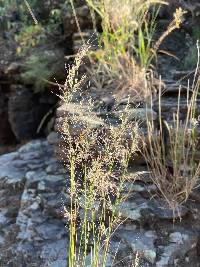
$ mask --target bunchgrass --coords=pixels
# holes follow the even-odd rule
[[[103,51],[99,52],[104,53],[103,57],[100,53],[99,59],[100,60],[104,60],[107,62],[112,62],[112,60],[119,56],[123,57],[122,56],[127,53],[131,54],[136,51],[136,56],[138,59],[141,67],[148,67],[148,60],[152,46],[151,45],[152,40],[155,30],[156,25],[155,20],[157,13],[160,4],[166,4],[166,1],[153,0],[153,1],[146,0],[142,1],[134,0],[125,0],[121,1],[117,0],[102,0],[98,1],[92,0],[86,0],[87,3],[92,11],[94,11],[101,17],[102,23],[102,33],[100,36],[100,45],[102,45]],[[151,19],[149,16],[149,9],[154,6],[156,11],[152,12]]]
[[[157,25],[156,19],[161,5],[168,4],[167,1],[153,0],[138,0],[102,0],[98,1],[92,0],[86,0],[91,12],[93,19],[97,13],[101,20],[102,33],[99,36],[99,49],[92,52],[91,58],[93,59],[90,70],[91,77],[95,77],[94,82],[94,86],[112,89],[117,95],[123,92],[134,97],[136,101],[140,101],[147,102],[151,94],[151,90],[155,89],[152,85],[155,79],[155,75],[149,75],[154,67],[159,49],[162,42],[171,32],[180,27],[183,18],[184,12],[181,8],[177,9],[171,22],[167,28],[157,41],[154,39]],[[101,82],[95,78],[101,76]],[[93,61],[98,62],[98,64],[93,64]]]
[[[173,120],[169,122],[162,120],[161,95],[161,89],[159,96],[159,130],[157,130],[153,122],[147,118],[147,126],[148,124],[147,136],[148,142],[144,144],[144,155],[151,174],[151,177],[158,189],[158,196],[164,199],[168,207],[177,213],[182,205],[187,201],[191,193],[198,184],[200,176],[200,165],[199,160],[196,159],[196,150],[198,139],[197,140],[196,123],[196,117],[197,99],[199,87],[199,80],[198,76],[199,60],[198,62],[194,79],[194,80],[191,86],[188,85],[187,96],[187,108],[186,117],[183,121],[180,118],[181,111],[180,106],[180,101],[182,96],[181,91],[181,87],[179,88],[177,110],[173,115]],[[198,55],[199,53],[199,46],[198,48]]]
[[[110,125],[103,122],[97,125],[99,118],[93,113],[93,102],[90,98],[85,104],[84,100],[80,101],[78,108],[69,112],[68,105],[72,103],[75,95],[81,96],[83,83],[87,80],[85,74],[78,78],[78,71],[90,47],[86,45],[78,54],[73,65],[68,70],[68,75],[65,83],[61,90],[62,94],[60,96],[63,103],[63,108],[65,115],[61,127],[61,148],[62,158],[68,168],[70,179],[70,187],[69,191],[71,200],[70,207],[65,209],[65,216],[69,223],[70,241],[68,263],[69,267],[83,267],[87,266],[96,267],[104,267],[109,260],[114,265],[115,257],[109,253],[111,238],[115,230],[120,223],[120,219],[116,214],[116,207],[122,200],[121,194],[128,166],[129,160],[136,150],[138,137],[137,130],[137,126],[135,122],[130,122],[124,114],[128,112],[128,104],[125,113],[121,115],[121,123],[117,126]],[[81,107],[87,104],[84,113],[80,113]],[[78,134],[73,133],[79,127]],[[139,261],[137,256],[136,264]]]

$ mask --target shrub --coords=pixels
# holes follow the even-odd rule
[[[23,53],[32,48],[38,45],[43,43],[47,40],[46,35],[44,29],[41,25],[37,24],[37,25],[26,26],[21,30],[20,34],[16,35],[15,34],[15,39],[17,42],[19,46],[18,45],[17,51],[19,54],[23,52]]]
[[[49,83],[52,78],[54,78],[61,68],[60,66],[63,61],[64,55],[61,50],[57,50],[51,51],[53,50],[48,50],[43,52],[43,53],[39,52],[36,54],[31,55],[26,61],[25,65],[26,69],[22,76],[23,81],[28,84],[34,84],[34,88],[35,92],[41,91],[45,89],[45,86]]]

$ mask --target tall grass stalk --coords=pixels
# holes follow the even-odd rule
[[[30,14],[36,26],[37,24],[38,26],[38,21],[35,16],[30,6],[30,5],[27,0],[24,0],[24,2],[28,10],[28,11]]]
[[[91,122],[100,121],[93,112],[93,104],[92,100],[87,101],[87,108],[84,114],[80,114],[81,105],[85,104],[83,99],[78,109],[69,115],[68,106],[72,101],[75,94],[81,95],[81,88],[87,76],[77,77],[78,71],[90,47],[86,46],[79,53],[75,60],[74,65],[69,67],[68,74],[64,87],[61,88],[61,99],[63,102],[63,109],[66,109],[65,118],[62,124],[62,141],[63,160],[68,168],[70,176],[70,196],[71,202],[68,210],[66,206],[65,215],[69,222],[70,238],[69,253],[69,257],[68,261],[69,267],[83,267],[87,266],[96,267],[105,267],[108,260],[111,238],[116,228],[120,221],[115,212],[117,205],[122,201],[120,193],[123,187],[125,176],[128,166],[129,159],[136,150],[138,137],[136,123],[128,121],[128,116],[123,115],[128,111],[121,115],[121,122],[118,126],[108,125],[101,127],[91,127]],[[80,125],[81,129],[78,135],[74,135],[73,129]],[[129,139],[125,139],[128,134]]]

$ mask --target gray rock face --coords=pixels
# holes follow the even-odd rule
[[[162,116],[165,120],[169,121],[173,121],[173,113],[175,113],[177,112],[178,104],[178,92],[176,92],[175,96],[171,95],[162,96]],[[181,112],[180,113],[180,120],[182,120],[186,119],[187,111],[187,101],[186,94],[182,94],[180,100],[180,104],[179,102]],[[159,107],[159,101],[156,101],[155,104],[154,108],[158,113]],[[200,114],[199,102],[199,98],[197,101],[197,114]]]
[[[149,262],[153,264],[154,262],[155,264],[156,254],[156,249],[154,245],[155,239],[156,241],[157,236],[155,231],[143,231],[133,230],[131,231],[123,230],[124,229],[117,231],[118,236],[123,240],[132,251],[135,252],[143,253],[144,257]]]
[[[184,229],[179,229],[179,231],[170,233],[169,236],[169,241],[168,245],[162,248],[161,247],[162,253],[160,259],[156,264],[156,267],[179,266],[179,261],[181,258],[185,258],[186,253],[196,246],[197,244],[197,236],[193,233]],[[187,257],[186,260],[187,262]],[[200,265],[195,265],[198,266]]]
[[[116,211],[119,216],[123,218],[128,218],[129,220],[136,221],[141,221],[143,216],[142,214],[142,210],[144,213],[147,209],[148,211],[148,205],[146,201],[144,199],[140,198],[133,200],[135,201],[128,200],[122,203],[117,206]]]
[[[62,215],[62,209],[63,205],[67,205],[69,199],[65,192],[66,177],[62,168],[54,157],[52,147],[46,140],[37,140],[29,143],[20,148],[18,151],[0,156],[0,251],[0,262],[5,266],[12,266],[16,267],[29,266],[60,266],[66,264],[68,250],[67,231],[65,227]]]
[[[118,251],[116,255],[118,260],[125,258],[120,266],[131,266],[130,263],[134,261],[134,254],[139,253],[141,260],[141,266],[166,267],[179,266],[177,267],[190,266],[199,267],[197,251],[196,251],[198,239],[197,233],[192,227],[196,228],[195,224],[198,224],[196,220],[193,220],[193,225],[190,229],[182,223],[182,228],[178,227],[176,223],[173,223],[174,218],[177,222],[181,216],[183,222],[189,221],[187,217],[189,210],[185,207],[180,208],[179,212],[174,213],[164,205],[163,200],[157,201],[151,200],[142,196],[145,190],[152,186],[147,186],[140,184],[131,185],[130,181],[124,190],[130,189],[126,200],[116,207],[116,211],[124,222],[114,234],[118,240]],[[122,243],[126,247],[120,248],[120,247]],[[162,245],[160,245],[160,240],[162,239]],[[192,256],[188,256],[191,252]],[[128,255],[130,256],[128,261]]]

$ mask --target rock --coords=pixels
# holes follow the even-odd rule
[[[153,264],[155,263],[156,255],[156,249],[154,245],[155,239],[156,241],[157,236],[155,231],[139,231],[139,229],[138,229],[134,231],[129,231],[125,230],[121,229],[123,230],[116,231],[117,237],[123,241],[121,242],[124,242],[131,248],[133,252],[139,252],[139,254],[141,253],[144,257],[146,259],[151,263]]]
[[[141,192],[145,191],[145,187],[139,184],[137,184],[133,182],[134,183],[128,182],[126,182],[124,186],[124,191],[127,193],[137,192]]]
[[[70,197],[66,187],[69,183],[69,178],[67,172],[59,164],[53,154],[53,147],[45,140],[36,140],[26,144],[15,152],[0,156],[0,244],[1,248],[0,257],[0,262],[5,266],[9,263],[12,267],[17,262],[18,266],[36,266],[40,267],[57,266],[67,266],[67,260],[69,241],[69,229],[65,227],[66,221],[63,215],[63,211],[64,207],[69,208],[70,204]],[[181,228],[172,225],[173,212],[165,209],[162,201],[158,202],[141,196],[147,191],[154,192],[155,186],[151,183],[150,174],[145,166],[138,166],[132,165],[127,174],[127,179],[125,193],[132,192],[128,196],[125,201],[118,205],[116,209],[118,215],[120,215],[124,222],[119,225],[113,233],[108,255],[107,267],[111,267],[113,262],[122,262],[122,266],[129,266],[130,262],[133,263],[136,252],[138,252],[140,257],[140,265],[147,267],[152,267],[187,266],[186,262],[192,251],[197,258],[198,222],[195,218],[194,227],[189,230],[185,228],[192,222],[186,215],[188,210],[183,208],[179,211],[184,221]],[[94,207],[98,214],[100,202],[96,201]],[[84,198],[80,202],[83,208]],[[90,254],[87,258],[90,264]],[[163,229],[159,229],[160,224]]]
[[[56,184],[56,183],[61,181],[65,181],[65,177],[62,175],[45,175],[44,180],[44,181],[48,181],[53,183]]]
[[[157,188],[156,185],[153,184],[147,185],[135,182],[126,182],[124,185],[124,190],[123,190],[126,195],[127,192],[128,196],[135,192],[146,193],[144,192],[152,193],[152,194],[156,192],[157,192]]]
[[[53,116],[47,123],[46,128],[45,126],[44,132],[45,136],[48,136],[53,130],[54,132],[55,119]]]
[[[81,104],[81,105],[77,103],[66,103],[68,104],[64,104],[59,107],[56,112],[56,117],[58,118],[62,118],[74,116],[79,116],[88,115],[89,110],[87,105]]]
[[[79,199],[79,204],[82,209],[81,208],[80,213],[79,215],[82,221],[84,218],[86,212],[86,217],[88,221],[92,221],[92,216],[94,216],[94,220],[98,219],[100,215],[101,210],[100,209],[101,206],[99,205],[101,204],[100,201],[96,200],[91,203],[91,207],[87,207],[87,211],[86,209],[86,205],[89,205],[85,203],[85,196],[81,196]],[[88,201],[86,198],[86,202]],[[93,214],[92,212],[93,210]]]
[[[47,137],[47,139],[49,143],[49,144],[53,145],[57,145],[59,143],[60,139],[60,135],[59,134],[55,132],[51,132]]]
[[[67,170],[58,162],[55,162],[47,166],[46,170],[45,170],[47,174],[56,174],[61,173],[66,174]]]
[[[38,236],[39,237],[43,240],[58,240],[62,238],[66,233],[65,234],[65,229],[63,223],[58,220],[51,220],[51,222],[46,222],[41,225],[37,226],[35,230]]]
[[[94,109],[99,115],[99,113],[102,114],[102,112],[105,112],[105,114],[109,114],[107,113],[110,112],[113,108],[115,103],[115,99],[114,97],[110,95],[111,96],[107,96],[101,97],[101,99],[95,102],[94,105]]]
[[[115,255],[110,254],[112,253],[107,252],[106,256],[106,260],[105,264],[104,261],[103,263],[104,259],[102,255],[98,255],[98,266],[112,267],[113,266],[114,256]],[[92,261],[91,256],[92,258],[91,254],[88,254],[86,258],[86,260],[85,267],[92,267],[94,263]]]
[[[66,176],[63,175],[63,170],[59,172],[59,164],[53,154],[52,148],[46,140],[35,140],[26,144],[16,151],[11,153],[0,156],[0,236],[0,244],[2,242],[6,250],[1,250],[0,257],[0,261],[5,267],[8,262],[6,255],[9,255],[9,265],[17,261],[18,266],[30,266],[30,263],[37,267],[49,266],[48,256],[51,255],[52,264],[56,264],[60,261],[66,261],[66,257],[68,252],[68,242],[66,237],[67,233],[64,223],[62,222],[63,216],[62,209],[64,205],[69,205],[69,195],[61,193],[64,189],[66,184]],[[39,255],[43,252],[42,259]],[[54,167],[50,168],[51,164],[54,164]],[[36,169],[33,171],[33,165]],[[47,174],[46,169],[50,171]],[[66,243],[64,246],[64,240]]]
[[[104,123],[103,120],[100,119],[95,117],[94,118],[91,116],[83,116],[81,117],[73,117],[70,119],[69,120],[69,131],[72,137],[73,136],[78,136],[82,133],[85,128],[89,129],[90,131],[103,127]],[[56,123],[55,130],[59,131],[59,132],[63,133],[65,132],[62,119],[56,119]]]
[[[145,183],[153,182],[150,176],[150,174],[146,166],[147,165],[141,165],[135,164],[134,160],[133,163],[130,168],[129,168],[127,173],[125,175],[125,180],[130,181],[141,181]]]
[[[174,232],[169,235],[169,243],[167,246],[163,247],[162,252],[160,258],[161,259],[156,262],[156,267],[162,267],[175,266],[175,263],[180,260],[184,260],[186,253],[191,250],[195,248],[197,244],[197,236],[193,233],[184,229],[179,229],[179,233],[178,231]]]
[[[181,79],[186,78],[186,80],[187,82],[189,78],[191,81],[193,77],[192,77],[193,75],[190,71],[186,70],[174,70],[172,75],[174,76],[172,77],[174,81],[175,80],[176,81]]]
[[[6,226],[6,224],[8,220],[8,219],[5,215],[6,209],[4,212],[1,208],[0,219],[0,225],[2,228],[5,224]]]
[[[184,240],[185,242],[188,238],[188,235],[187,234],[183,234],[179,232],[174,232],[170,234],[169,237],[169,241],[172,243],[178,243],[176,244],[180,245],[184,244]]]
[[[137,221],[139,222],[142,220],[143,216],[142,212],[148,211],[149,208],[147,203],[148,202],[144,200],[146,199],[134,197],[134,199],[129,199],[124,202],[123,202],[116,207],[116,211],[117,215],[125,219],[125,218],[133,221]]]
[[[178,96],[171,96],[163,95],[161,99],[162,111],[162,119],[167,121],[168,123],[169,121],[173,122],[173,114],[175,114],[177,113],[178,101]],[[186,94],[181,94],[179,110],[180,109],[181,111],[179,115],[180,115],[180,120],[185,120],[186,118],[188,108],[187,107],[187,99]],[[200,101],[198,98],[196,102],[197,116],[199,113],[200,115]],[[158,112],[159,110],[159,101],[155,101],[154,106],[155,111]]]
[[[47,243],[42,247],[42,250],[40,255],[41,259],[45,259],[47,262],[47,259],[50,263],[53,262],[54,262],[54,265],[51,266],[53,266],[55,265],[55,261],[62,261],[60,260],[66,261],[68,254],[68,250],[69,242],[66,237],[65,239],[63,239],[57,240],[53,242]]]
[[[41,181],[39,182],[37,187],[38,191],[45,191],[46,189],[45,182],[43,181]]]
[[[157,113],[151,109],[147,108],[131,108],[127,110],[117,111],[113,112],[114,116],[117,116],[115,117],[120,118],[120,116],[124,115],[128,116],[128,120],[130,121],[134,120],[138,120],[144,122],[146,122],[147,117],[150,120],[156,120],[157,118]]]
[[[42,195],[43,209],[43,214],[48,215],[46,216],[51,216],[58,219],[62,219],[63,217],[64,208],[68,208],[70,205],[70,196],[66,193],[60,192],[62,193],[58,192],[57,193],[53,192],[49,193],[49,192]]]
[[[19,153],[17,152],[10,152],[12,153],[5,154],[0,156],[0,164],[2,165],[9,162],[13,161],[19,158]]]
[[[39,151],[41,151],[41,149],[43,145],[43,144],[42,140],[34,140],[30,142],[29,142],[21,147],[19,150],[20,153],[37,152],[36,153]]]
[[[54,261],[47,265],[46,267],[66,267],[68,263],[67,260],[57,260],[55,261]]]
[[[178,207],[178,209],[173,211],[173,210],[168,207],[167,206],[165,201],[161,199],[159,200],[152,200],[151,203],[150,208],[151,210],[158,218],[163,219],[170,219],[172,220],[178,218],[182,218],[186,216],[188,212],[188,208],[184,207],[186,206],[182,206]]]
[[[34,170],[37,169],[38,170],[44,168],[44,164],[42,162],[40,163],[36,163],[34,164],[30,163],[27,165],[30,170]]]
[[[69,124],[71,135],[76,136],[80,135],[83,130],[86,126],[87,127],[92,130],[95,129],[102,127],[104,125],[104,121],[102,119],[98,118],[94,112],[90,112],[90,107],[84,104],[80,105],[75,103],[69,103],[62,105],[57,111],[57,118],[55,122],[55,131],[58,132],[63,132],[63,124],[67,118]]]
[[[48,192],[50,193],[55,192],[55,193],[59,191],[63,188],[64,188],[66,180],[65,182],[65,180],[61,174],[60,178],[62,179],[59,179],[59,176],[57,181],[55,180],[46,180],[44,176],[43,179],[36,184],[38,184],[37,188],[39,193],[40,193],[44,192],[42,193]],[[57,175],[53,176],[56,177],[56,176]],[[34,187],[34,184],[33,185]]]
[[[13,165],[12,162],[19,157],[19,154],[14,152],[6,155],[0,156],[0,187],[5,189],[6,188],[14,189],[15,188],[19,188],[24,185],[25,173],[27,169],[26,165],[24,168],[19,168]]]
[[[92,20],[90,15],[90,11],[88,7],[88,6],[85,5],[84,6],[82,2],[81,5],[75,9],[76,15],[78,19],[80,28],[83,29],[93,29],[93,25]],[[68,36],[72,35],[73,33],[78,32],[76,21],[72,12],[66,12],[66,13],[63,20],[64,28],[64,34]]]
[[[78,53],[83,46],[85,44],[89,42],[93,46],[89,49],[93,49],[98,48],[98,44],[99,46],[97,39],[98,41],[97,35],[93,33],[95,32],[92,30],[84,30],[86,31],[77,32],[73,33],[73,38],[72,36],[73,42],[73,50],[74,54]]]
[[[31,183],[35,181],[39,181],[41,180],[40,177],[45,176],[45,172],[43,171],[39,172],[33,171],[28,171],[25,176],[27,180],[28,183],[30,180],[30,184]]]
[[[13,166],[19,169],[23,169],[23,168],[27,167],[27,162],[26,162],[23,160],[19,159],[15,159],[13,163]]]
[[[1,246],[5,243],[5,239],[0,235],[0,246]]]

